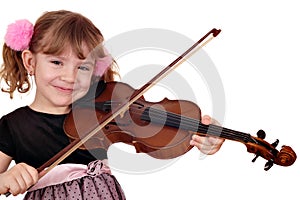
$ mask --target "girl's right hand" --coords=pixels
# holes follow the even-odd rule
[[[0,174],[0,194],[4,194],[8,192],[15,196],[16,195],[25,193],[29,187],[35,184],[38,180],[38,171],[34,168],[24,163],[19,163],[14,166],[7,171]]]

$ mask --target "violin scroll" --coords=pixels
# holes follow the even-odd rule
[[[296,154],[291,147],[283,145],[280,151],[279,152],[276,148],[279,142],[278,138],[274,143],[270,144],[264,140],[264,139],[266,135],[264,131],[260,129],[257,133],[257,137],[251,137],[251,142],[247,141],[245,144],[247,147],[248,152],[253,153],[255,154],[255,158],[251,162],[255,162],[258,157],[261,157],[267,160],[267,162],[265,165],[264,170],[268,170],[275,164],[282,166],[288,166],[292,165],[295,161],[297,157]]]
[[[275,158],[275,161],[272,159],[266,162],[264,169],[266,171],[270,169],[273,165],[274,163],[278,165],[285,166],[289,166],[293,164],[294,163],[296,159],[296,155],[294,151],[293,151],[291,147],[287,146],[284,145],[280,151]]]
[[[290,146],[283,145],[282,148],[278,154],[277,153],[276,162],[277,164],[283,166],[288,166],[292,165],[295,161],[297,157],[296,154]]]

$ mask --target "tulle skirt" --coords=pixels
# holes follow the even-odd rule
[[[84,165],[70,164],[66,164],[58,166],[53,169],[47,174],[34,186],[28,191],[24,198],[26,200],[59,200],[57,199],[76,200],[86,199],[88,200],[92,199],[107,200],[124,200],[126,199],[123,191],[120,185],[114,176],[110,172],[110,170],[104,161],[96,160],[98,161],[91,162],[87,167]]]

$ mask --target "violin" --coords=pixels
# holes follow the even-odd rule
[[[135,147],[137,153],[146,153],[155,158],[160,159],[171,159],[182,155],[189,151],[192,147],[189,143],[193,134],[218,137],[242,143],[246,146],[248,152],[256,155],[252,161],[254,162],[259,156],[267,160],[264,169],[269,170],[275,164],[281,166],[289,166],[293,164],[297,158],[296,154],[290,146],[283,145],[281,150],[276,150],[279,140],[271,144],[264,140],[266,135],[263,130],[259,130],[256,136],[215,125],[206,125],[201,123],[201,109],[195,104],[186,100],[170,100],[166,98],[159,102],[148,102],[144,99],[143,94],[159,81],[166,76],[185,59],[190,56],[198,49],[205,45],[219,34],[221,30],[217,29],[212,29],[198,41],[148,82],[139,89],[137,91],[129,85],[121,82],[111,82],[105,83],[101,81],[97,84],[92,86],[90,90],[86,96],[74,103],[71,111],[65,119],[64,128],[65,132],[70,139],[71,143],[61,151],[41,166],[37,171],[49,171],[74,151],[79,148],[84,149],[102,148],[107,149],[114,143],[122,142]]]
[[[137,153],[146,153],[151,156],[158,159],[171,159],[182,155],[189,151],[192,147],[189,143],[193,134],[204,136],[212,136],[240,142],[246,145],[247,151],[256,155],[253,162],[260,156],[267,160],[264,170],[269,170],[275,164],[282,166],[290,166],[296,161],[296,155],[290,146],[283,146],[279,152],[276,148],[280,140],[277,140],[271,144],[263,140],[266,135],[263,130],[259,130],[256,137],[250,135],[245,133],[233,130],[216,125],[206,125],[201,123],[201,110],[195,103],[185,100],[170,100],[166,98],[159,102],[147,102],[142,96],[127,108],[124,113],[119,115],[107,124],[94,136],[86,142],[79,148],[84,149],[102,148],[107,149],[114,143],[121,142],[134,146]],[[121,82],[99,82],[98,87],[100,95],[94,99],[85,98],[74,105],[72,110],[65,120],[64,128],[65,132],[72,141],[82,137],[95,128],[105,115],[113,113],[118,106],[129,99],[137,91],[129,85]]]

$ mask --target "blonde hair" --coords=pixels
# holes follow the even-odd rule
[[[64,10],[57,11],[45,12],[40,18],[38,18],[34,26],[34,32],[29,45],[29,50],[33,53],[39,53],[60,55],[67,45],[71,45],[71,47],[80,59],[84,59],[83,48],[82,50],[83,44],[87,46],[94,56],[101,57],[105,56],[103,47],[101,45],[104,39],[100,31],[89,19],[78,13]],[[7,89],[1,88],[2,92],[8,92],[13,99],[13,94],[15,90],[21,93],[25,93],[31,89],[30,79],[23,63],[21,56],[22,52],[13,50],[4,43],[2,53],[3,59],[3,63],[0,75],[4,80],[8,87]],[[119,75],[116,62],[113,63],[103,76],[102,78],[106,81],[113,81],[115,77]]]

